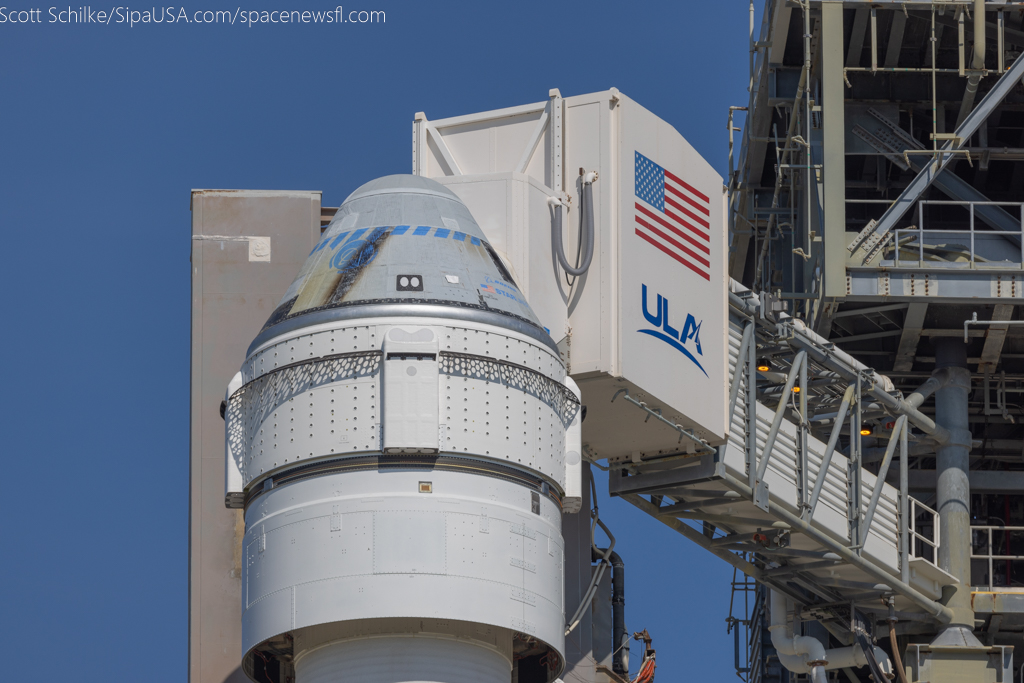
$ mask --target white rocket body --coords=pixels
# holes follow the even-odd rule
[[[417,176],[390,176],[364,185],[347,199],[270,320],[253,343],[227,403],[228,506],[245,508],[243,559],[243,666],[252,679],[317,683],[348,678],[365,682],[509,682],[514,665],[520,683],[549,683],[564,668],[563,547],[560,519],[564,496],[579,497],[579,436],[571,436],[567,481],[566,432],[574,422],[578,433],[578,396],[568,386],[558,351],[463,203],[439,183]]]

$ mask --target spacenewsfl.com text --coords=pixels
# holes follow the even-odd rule
[[[67,24],[122,25],[133,27],[137,25],[164,24],[222,24],[248,26],[283,24],[385,24],[385,12],[380,10],[346,10],[341,5],[329,10],[299,10],[291,9],[269,10],[247,10],[238,6],[232,10],[191,10],[183,7],[167,6],[138,9],[120,6],[98,9],[91,6],[35,8],[15,10],[0,5],[0,24]]]

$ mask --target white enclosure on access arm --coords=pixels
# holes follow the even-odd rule
[[[592,456],[618,459],[699,450],[699,445],[668,423],[678,425],[714,446],[723,443],[727,437],[728,341],[725,204],[723,180],[675,128],[617,90],[564,98],[554,89],[546,102],[434,121],[419,113],[414,124],[413,173],[435,177],[462,198],[496,249],[501,252],[534,310],[561,350],[572,377],[578,382],[588,411],[582,439]],[[571,267],[586,261],[588,228],[593,224],[593,259],[589,269],[577,278],[567,276],[555,253],[560,248]],[[639,401],[664,421],[630,402]]]

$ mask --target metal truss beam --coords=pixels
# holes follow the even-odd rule
[[[999,359],[1009,326],[1005,325],[993,324],[988,330],[981,356],[979,367],[979,372],[994,372],[998,363]],[[1014,306],[1006,304],[998,304],[993,308],[992,320],[1009,320],[1013,314]]]
[[[892,23],[890,28],[889,39],[883,66],[886,68],[894,68],[898,66],[898,62],[902,46],[907,17],[903,12],[898,11],[893,13]]]
[[[882,569],[831,538],[815,528],[808,522],[776,505],[771,505],[771,513],[792,526],[794,531],[800,531],[850,564],[878,581],[888,589],[896,590],[941,623],[949,623],[954,615],[950,609],[930,599],[911,586],[888,574]],[[723,480],[744,497],[752,496],[753,492],[742,482],[724,473]]]
[[[955,132],[956,139],[949,141],[913,180],[877,222],[874,231],[863,235],[862,242],[872,235],[880,237],[891,231],[910,208],[935,181],[939,174],[946,170],[958,155],[953,152],[962,148],[965,144],[1006,96],[1024,77],[1024,59],[1018,58],[1010,69],[1000,78],[989,92],[958,128]],[[855,241],[854,248],[861,246]]]
[[[919,343],[928,306],[928,303],[915,303],[909,305],[905,319],[902,333],[898,348],[893,370],[897,372],[907,372],[911,370],[915,360],[917,348]]]

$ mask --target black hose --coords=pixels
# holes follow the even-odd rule
[[[625,587],[624,562],[617,552],[612,551],[608,558],[612,568],[611,574],[613,631],[612,646],[613,653],[612,668],[616,674],[628,675],[629,637],[625,624]]]
[[[613,621],[613,645],[615,649],[613,656],[613,671],[619,674],[628,675],[629,637],[625,624],[625,587],[624,564],[620,556],[613,551],[609,557],[612,564],[612,599]]]

